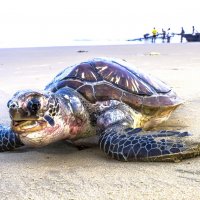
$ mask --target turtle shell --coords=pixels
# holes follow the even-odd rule
[[[109,59],[96,58],[67,68],[57,75],[54,79],[45,89],[54,92],[58,90],[67,86],[74,89],[84,96],[86,99],[92,103],[99,101],[113,100],[118,100],[123,102],[127,104],[137,110],[141,111],[141,108],[157,109],[163,107],[175,107],[183,102],[178,97],[171,89],[168,85],[156,78],[145,73],[144,73],[128,63],[121,60]]]

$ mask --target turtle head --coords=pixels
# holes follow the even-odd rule
[[[18,134],[21,140],[25,145],[34,146],[42,146],[68,137],[69,132],[67,124],[72,113],[71,109],[67,109],[67,105],[64,105],[61,101],[55,94],[48,92],[43,92],[27,90],[23,90],[15,93],[11,100],[9,100],[7,105],[9,109],[10,116],[12,121],[11,124],[12,130]],[[65,110],[61,107],[65,106]]]

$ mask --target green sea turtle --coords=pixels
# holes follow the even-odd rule
[[[8,102],[8,106],[11,119],[11,128],[0,126],[0,150],[3,151],[11,150],[24,145],[36,147],[46,145],[59,140],[70,140],[76,144],[84,143],[87,137],[88,141],[97,139],[101,150],[107,155],[118,160],[127,161],[177,161],[186,158],[194,157],[200,154],[200,146],[197,144],[191,145],[187,143],[184,137],[189,135],[188,132],[168,131],[146,131],[168,119],[170,115],[182,102],[171,88],[161,81],[140,71],[126,62],[113,59],[96,58],[67,68],[56,76],[50,84],[48,84],[43,92],[39,91],[26,90],[15,93],[12,99]]]

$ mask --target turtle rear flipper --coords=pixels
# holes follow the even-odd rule
[[[24,145],[20,140],[17,134],[14,133],[11,129],[4,126],[0,125],[0,152],[13,150],[14,149],[20,147]]]
[[[151,131],[145,132],[141,129],[135,129],[123,127],[123,126],[116,125],[106,129],[100,137],[99,141],[100,147],[107,155],[118,160],[125,161],[157,161],[178,162],[186,158],[191,158],[200,155],[200,144],[188,145],[183,139],[183,137],[190,135],[186,132],[164,131]]]

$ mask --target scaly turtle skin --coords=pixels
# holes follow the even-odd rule
[[[87,61],[67,68],[55,77],[53,81],[48,85],[43,92],[39,91],[26,90],[15,93],[12,99],[8,102],[8,106],[11,119],[11,128],[0,127],[0,151],[11,150],[22,145],[26,145],[35,147],[39,146],[43,146],[59,140],[70,140],[76,144],[83,142],[89,143],[91,139],[98,139],[100,147],[106,154],[118,160],[127,161],[178,161],[184,158],[194,157],[200,154],[200,145],[189,145],[183,138],[189,135],[187,132],[165,131],[146,131],[167,120],[173,110],[179,106],[182,102],[171,89],[171,88],[161,81],[142,72],[125,62],[111,59],[99,59],[101,58]]]

